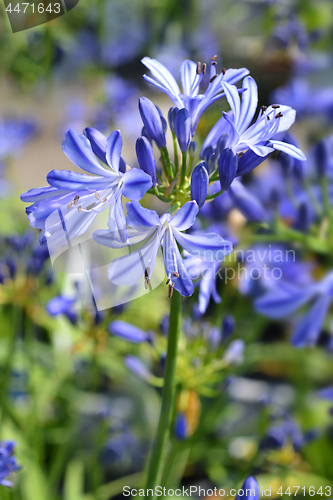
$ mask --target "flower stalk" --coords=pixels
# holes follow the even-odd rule
[[[154,488],[158,485],[160,485],[170,433],[174,409],[174,405],[176,386],[176,369],[178,348],[178,344],[182,326],[182,302],[181,295],[175,290],[171,298],[168,335],[168,343],[162,403],[156,436],[151,455],[146,488]]]

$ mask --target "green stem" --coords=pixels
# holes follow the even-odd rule
[[[168,339],[168,344],[162,403],[155,441],[151,455],[150,460],[147,483],[147,488],[155,488],[161,481],[163,465],[165,461],[167,446],[169,440],[174,408],[174,403],[176,387],[176,370],[178,343],[182,326],[182,299],[180,294],[175,290],[171,299],[170,309]]]
[[[220,190],[216,193],[212,195],[206,197],[206,201],[212,200],[221,195],[222,193],[223,195],[224,190],[222,189]]]
[[[330,221],[331,224],[333,220],[333,214],[328,188],[329,185],[326,178],[322,178],[320,182],[321,189],[322,193],[324,209],[326,215]]]
[[[162,163],[163,161],[164,168],[166,175],[167,178],[168,176],[171,180],[173,177],[173,173],[169,155],[168,151],[166,147],[160,149],[161,153]]]
[[[189,164],[187,169],[186,176],[189,177],[191,173],[192,168],[194,160],[194,157],[190,157]]]
[[[181,173],[180,188],[182,188],[184,186],[186,173],[187,167],[187,152],[185,151],[183,152],[182,153],[182,162]]]
[[[174,157],[175,171],[175,175],[176,177],[179,169],[179,164],[178,151],[176,134],[173,131],[172,135],[173,139]]]

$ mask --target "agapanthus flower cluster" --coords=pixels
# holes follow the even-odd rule
[[[234,204],[249,206],[242,184],[234,178],[249,172],[265,160],[269,154],[277,150],[297,160],[305,160],[304,154],[293,144],[279,139],[295,120],[295,110],[278,104],[261,108],[254,122],[258,101],[257,85],[246,68],[218,71],[217,56],[211,59],[208,87],[204,93],[200,93],[200,85],[207,77],[206,64],[185,60],[180,67],[181,91],[175,79],[163,65],[155,60],[144,58],[143,62],[154,78],[145,75],[145,80],[159,88],[170,97],[174,105],[168,113],[168,124],[159,109],[146,96],[139,99],[139,110],[143,123],[142,136],[136,141],[136,152],[140,169],[128,167],[122,157],[122,139],[119,131],[112,132],[108,138],[95,129],[87,128],[82,136],[69,129],[63,144],[63,151],[73,163],[88,174],[59,170],[50,172],[47,177],[50,186],[30,190],[21,197],[23,201],[32,203],[27,209],[30,225],[41,230],[39,242],[52,248],[65,246],[86,232],[100,213],[108,209],[108,228],[95,231],[92,236],[96,243],[115,249],[129,248],[129,253],[113,259],[108,269],[108,277],[114,284],[129,287],[142,280],[148,290],[160,246],[162,250],[170,298],[174,289],[184,296],[192,295],[194,286],[180,249],[189,256],[210,264],[212,277],[225,257],[233,251],[232,241],[224,240],[217,232],[191,231],[199,212],[208,203],[226,191]],[[225,96],[231,109],[223,115],[208,135],[201,149],[201,161],[195,162],[197,148],[194,135],[201,116],[209,106]],[[139,202],[147,192],[170,205],[169,210],[161,215],[142,206]],[[205,311],[210,294],[218,302],[218,295],[212,279],[206,290],[201,293],[201,312]],[[173,140],[173,155],[169,152],[166,133],[169,124]],[[123,206],[123,197],[131,200],[126,205],[126,215]],[[244,77],[241,89],[234,85]],[[155,156],[157,151],[160,156],[160,165]]]

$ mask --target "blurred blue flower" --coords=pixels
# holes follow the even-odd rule
[[[13,486],[12,482],[8,478],[12,472],[17,472],[21,467],[17,463],[16,457],[14,455],[14,451],[15,443],[11,441],[1,441],[0,444],[0,484],[7,487],[11,487]]]
[[[314,346],[318,341],[320,333],[322,327],[333,298],[333,273],[331,272],[319,282],[314,283],[302,287],[282,281],[278,282],[275,287],[266,294],[255,301],[255,309],[259,312],[271,318],[276,319],[288,317],[293,314],[299,309],[311,301],[311,306],[295,326],[291,338],[291,343],[296,347],[303,347],[307,345]]]
[[[141,329],[123,321],[119,320],[113,320],[108,326],[108,331],[112,334],[116,336],[124,339],[133,343],[141,343],[147,341],[152,342],[152,335],[146,332]]]
[[[256,480],[253,476],[249,476],[244,482],[241,489],[244,493],[241,495],[237,495],[236,500],[240,500],[244,499],[249,500],[259,500],[260,493],[259,492],[259,488],[258,484]]]

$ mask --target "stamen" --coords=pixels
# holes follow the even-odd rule
[[[268,116],[267,115],[267,120],[270,121],[270,117]]]
[[[100,194],[97,192],[95,192],[95,196],[97,200],[100,200]]]
[[[204,76],[206,72],[206,68],[207,66],[205,62],[202,67],[202,72]]]
[[[210,83],[211,83],[216,79],[218,75],[216,74],[210,79]]]
[[[241,158],[244,154],[244,152],[238,152],[240,153],[236,153],[238,154],[238,158]]]
[[[178,278],[179,276],[180,278],[180,274],[177,272],[173,272],[173,276]]]
[[[267,109],[267,106],[261,106],[261,108],[260,108],[262,112],[262,114],[261,112],[262,116]]]
[[[145,269],[145,289],[148,289],[150,281],[149,275],[150,271],[150,268],[149,267]]]
[[[97,204],[95,202],[90,205],[86,207],[88,208],[85,209],[90,210]]]
[[[102,201],[104,204],[107,200],[107,198],[104,198]]]
[[[212,64],[212,66],[217,66],[217,62],[215,61],[213,61]]]
[[[166,286],[167,285],[171,282],[170,278],[168,278],[166,282]]]
[[[73,205],[73,201],[70,201],[67,206],[67,210],[69,210]]]
[[[78,211],[81,212],[82,208],[80,204],[78,207]]]
[[[225,75],[226,71],[226,70],[223,66],[222,70],[222,74]]]
[[[277,105],[275,104],[271,106],[273,109],[277,109],[280,108],[280,105]]]
[[[212,61],[216,61],[216,60],[218,56],[216,55],[214,55],[211,59]]]
[[[77,204],[79,200],[79,195],[76,195],[74,199],[74,205],[78,205]]]
[[[199,75],[201,74],[201,62],[198,62],[197,65],[196,73]]]
[[[169,283],[169,298],[171,298],[173,294],[174,289],[174,285],[173,281],[170,285]]]
[[[275,117],[276,119],[279,118],[283,117],[283,115],[280,111]]]

